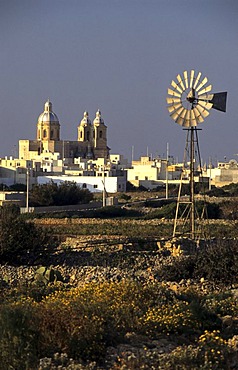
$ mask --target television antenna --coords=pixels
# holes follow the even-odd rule
[[[172,119],[187,130],[187,134],[186,145],[184,154],[183,169],[181,173],[181,178],[177,202],[176,212],[174,224],[173,237],[177,234],[178,219],[180,204],[185,203],[184,209],[181,215],[181,219],[184,220],[183,229],[183,234],[187,234],[193,239],[197,238],[197,232],[195,222],[195,196],[194,198],[195,155],[197,152],[199,161],[200,173],[202,169],[200,153],[198,141],[197,125],[203,122],[208,115],[211,108],[224,112],[226,111],[227,92],[211,93],[212,85],[208,83],[207,77],[203,78],[201,71],[196,75],[194,70],[189,71],[191,72],[186,71],[176,76],[177,82],[172,79],[171,88],[168,88],[168,96],[167,98],[168,110]],[[189,153],[189,190],[190,188],[189,200],[181,201],[181,190],[183,181],[186,175],[186,153]],[[188,232],[184,229],[189,225]]]

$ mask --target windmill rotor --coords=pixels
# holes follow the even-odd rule
[[[194,127],[203,122],[205,118],[209,115],[211,108],[224,112],[226,111],[227,92],[211,93],[212,85],[208,83],[208,77],[202,77],[202,73],[199,71],[197,75],[193,69],[190,72],[186,71],[176,76],[176,81],[172,80],[170,89],[168,87],[168,96],[167,98],[168,110],[172,119],[180,125],[187,128]]]

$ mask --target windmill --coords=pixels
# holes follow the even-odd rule
[[[176,235],[177,231],[178,217],[180,204],[186,203],[185,209],[181,217],[185,220],[185,225],[189,224],[188,234],[192,239],[196,239],[195,218],[194,178],[195,170],[195,160],[196,146],[199,159],[199,164],[201,169],[201,162],[199,149],[197,128],[198,124],[202,123],[209,114],[211,108],[224,112],[226,111],[227,92],[211,93],[212,85],[208,83],[207,77],[202,78],[202,73],[200,72],[196,75],[194,70],[189,71],[184,71],[182,75],[178,74],[176,83],[173,79],[171,83],[171,88],[168,88],[168,96],[167,98],[168,110],[172,119],[186,130],[187,130],[187,135],[185,153],[189,153],[190,158],[189,161],[190,165],[189,174],[189,183],[190,191],[189,200],[181,201],[181,188],[183,182],[186,158],[184,154],[184,159],[183,170],[181,174],[181,178],[177,203],[174,226],[173,237]],[[190,222],[188,224],[187,222],[188,217]]]

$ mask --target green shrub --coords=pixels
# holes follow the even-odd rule
[[[228,343],[220,338],[220,342],[212,339],[209,343],[200,341],[198,346],[194,345],[188,345],[178,346],[168,353],[160,354],[152,349],[146,347],[142,350],[138,350],[134,353],[127,351],[123,351],[117,359],[117,361],[112,368],[112,370],[137,369],[141,369],[148,370],[152,369],[175,370],[230,370],[231,359],[236,357],[236,352],[228,344]],[[205,332],[205,336],[208,340],[210,333]],[[214,337],[219,337],[216,332],[211,333]],[[202,341],[205,337],[201,336]]]
[[[222,197],[237,197],[238,195],[238,184],[236,183],[232,183],[228,185],[226,185],[220,188],[212,187],[213,188],[205,193],[209,196]]]
[[[161,206],[144,217],[147,219],[159,218],[175,219],[176,207],[177,206],[175,201],[158,202],[154,201],[147,201],[145,204],[146,206],[153,207],[160,205]],[[196,201],[195,206],[196,213],[198,218],[203,218],[201,217],[212,219],[216,219],[220,218],[221,214],[221,210],[219,205],[215,203],[206,203],[206,204],[202,201]],[[178,213],[178,218],[185,213],[187,205],[180,203]]]
[[[228,347],[228,342],[221,337],[220,331],[216,330],[211,331],[207,329],[199,338],[198,343],[198,347],[201,353],[200,356],[202,357],[205,369],[211,369],[211,370],[215,369],[219,370],[220,369],[230,369],[229,364],[227,360],[232,349]]]
[[[104,218],[108,218],[127,217],[137,217],[141,215],[141,213],[140,212],[136,210],[132,210],[120,207],[114,206],[107,206],[105,207],[96,209],[88,212],[90,215],[89,217]]]
[[[217,219],[221,218],[222,212],[220,205],[216,203],[207,203],[206,205],[207,213],[207,217],[210,219]]]
[[[207,191],[206,194],[207,195],[211,197],[223,197],[227,196],[227,194],[223,188],[219,188],[213,187],[212,189]]]
[[[221,293],[212,293],[207,296],[206,297],[204,301],[204,307],[211,312],[213,312],[218,315],[222,317],[223,316],[229,315],[234,317],[238,317],[238,312],[237,297],[231,292],[223,292]]]
[[[174,370],[195,370],[206,369],[200,366],[202,362],[199,357],[199,349],[191,345],[187,346],[183,346],[178,346],[176,349],[172,350],[168,353],[161,354],[157,351],[153,351],[153,349],[147,348],[145,347],[143,351],[138,352],[134,354],[123,352],[117,360],[118,361],[112,368],[112,370],[116,370],[133,369],[133,370],[140,369],[149,370],[153,369]]]
[[[221,338],[219,331],[214,330],[213,332],[205,331],[199,338],[197,346],[193,345],[185,346],[179,346],[171,352],[162,356],[159,363],[161,369],[168,370],[178,369],[197,370],[201,369],[212,370],[227,370],[231,369],[229,361],[230,357],[236,353],[229,347],[227,342]]]
[[[195,265],[194,272],[194,276],[198,278],[204,277],[206,279],[212,282],[222,283],[227,284],[232,284],[237,282],[238,260],[238,255],[237,240],[235,239],[225,240],[227,239],[221,239],[214,242],[207,243],[206,247],[202,248],[198,253]]]
[[[7,223],[9,222],[9,223],[13,220],[20,215],[20,210],[19,206],[18,206],[14,204],[8,204],[10,205],[5,205],[0,207],[0,220],[1,220]]]
[[[19,210],[17,207],[2,207],[0,214],[0,257],[3,262],[10,262],[18,264],[22,262],[27,263],[31,262],[31,257],[35,258],[42,248],[46,247],[53,240],[47,231],[40,228],[36,226],[31,222],[23,220],[18,214]]]
[[[123,200],[128,201],[131,199],[131,196],[127,194],[123,193],[121,194],[120,194],[119,198]]]
[[[145,314],[141,319],[142,328],[141,331],[153,338],[160,337],[161,333],[168,334],[179,334],[187,332],[191,332],[199,328],[199,323],[193,315],[193,313],[190,308],[188,302],[180,300],[182,301],[176,301],[176,302],[164,305],[160,305],[156,307],[149,308]]]
[[[215,203],[204,203],[204,201],[197,201],[195,204],[197,214],[199,218],[215,219],[219,219],[221,216],[222,212],[219,204]],[[204,212],[204,216],[203,214]]]
[[[224,201],[220,203],[220,206],[222,214],[222,218],[225,219],[234,220],[238,220],[238,200],[235,198]]]
[[[144,218],[147,219],[152,219],[156,218],[161,219],[161,218],[172,219],[175,217],[176,207],[176,203],[174,202],[167,204],[147,214]]]
[[[236,183],[231,183],[231,184],[223,186],[222,188],[227,194],[227,196],[232,196],[237,197],[238,195],[238,184]]]
[[[192,356],[194,369],[229,369],[227,365],[232,350],[218,329],[222,330],[222,323],[217,314],[225,314],[230,301],[225,302],[228,296],[213,296],[206,297],[204,293],[186,289],[175,292],[162,283],[137,283],[129,280],[125,280],[117,283],[88,283],[72,289],[51,286],[51,294],[49,284],[47,296],[40,291],[41,299],[34,300],[28,297],[29,290],[19,292],[10,290],[8,298],[5,294],[4,300],[0,302],[0,362],[3,370],[14,369],[21,370],[38,368],[39,359],[46,357],[52,358],[54,353],[65,353],[75,361],[95,361],[103,366],[107,348],[118,344],[127,342],[127,334],[133,333],[139,343],[135,355],[129,351],[131,355],[127,356],[125,351],[119,354],[118,361],[109,368],[114,369],[152,368],[175,369],[175,365],[182,369],[190,369]],[[154,345],[152,340],[166,338],[167,343],[176,339],[178,345],[184,342],[184,335],[193,345],[180,347],[166,354],[158,355],[158,351],[153,351]],[[145,349],[144,343],[148,343],[148,336],[152,345]],[[229,313],[236,315],[237,310]],[[34,296],[39,297],[34,290]],[[215,303],[217,297],[220,303]],[[135,347],[132,339],[132,348]]]
[[[196,256],[186,256],[182,255],[178,257],[170,257],[170,261],[166,263],[164,263],[159,272],[161,279],[167,281],[174,281],[178,282],[183,279],[190,279],[193,277],[196,260]]]
[[[31,369],[35,368],[38,355],[38,338],[39,334],[37,321],[32,308],[32,305],[26,301],[25,303],[19,304],[18,302],[9,304],[4,304],[0,306],[0,358],[1,370],[17,369],[20,370]]]
[[[220,240],[212,241],[196,251],[197,253],[189,256],[183,255],[176,257],[170,257],[170,260],[162,266],[159,273],[162,279],[168,281],[176,281],[178,282],[183,279],[197,279],[204,278],[212,283],[232,284],[237,283],[238,259],[237,239],[232,239],[228,240],[222,239],[218,239]]]
[[[146,206],[144,207],[156,208],[160,208],[164,206],[168,205],[172,203],[174,203],[176,202],[172,199],[162,199],[156,198],[158,199],[147,199],[144,204]]]

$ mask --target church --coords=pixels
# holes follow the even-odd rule
[[[44,110],[40,115],[37,122],[36,133],[36,140],[19,140],[19,159],[26,160],[34,160],[43,154],[50,153],[52,154],[57,153],[59,154],[59,159],[65,160],[69,163],[73,162],[74,158],[80,158],[94,159],[101,158],[108,159],[110,149],[107,145],[107,127],[104,123],[99,110],[96,112],[96,116],[92,124],[87,112],[85,112],[83,117],[77,128],[77,141],[60,140],[60,123],[57,116],[52,109],[52,103],[48,100],[44,106]]]

